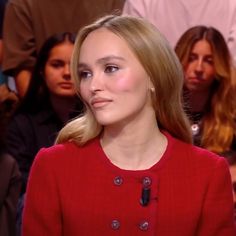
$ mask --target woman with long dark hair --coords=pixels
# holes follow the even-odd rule
[[[17,161],[23,176],[24,183],[23,188],[24,193],[30,168],[37,151],[41,148],[51,146],[54,142],[57,133],[67,121],[79,113],[81,106],[80,100],[76,95],[74,84],[70,74],[70,64],[72,52],[74,47],[75,35],[67,32],[65,33],[57,34],[50,37],[44,44],[38,56],[34,71],[32,75],[32,79],[27,93],[19,107],[10,124],[7,135],[7,147],[8,151]]]

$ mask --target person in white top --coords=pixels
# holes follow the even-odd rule
[[[212,26],[220,31],[223,35],[227,43],[235,63],[236,66],[236,0],[163,0],[126,0],[123,10],[123,14],[137,16],[145,18],[155,25],[159,30],[167,39],[174,48],[177,41],[183,33],[189,28],[198,25]]]

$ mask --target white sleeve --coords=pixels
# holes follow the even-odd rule
[[[124,5],[122,14],[125,15],[129,15],[136,16],[144,18],[146,18],[148,14],[148,10],[151,5],[152,0],[126,0]]]

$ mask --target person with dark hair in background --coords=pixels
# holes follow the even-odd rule
[[[27,185],[28,175],[33,161],[36,154],[40,148],[53,145],[58,132],[69,119],[71,119],[81,111],[82,107],[80,100],[76,95],[74,84],[70,74],[70,63],[72,52],[74,47],[75,35],[68,32],[52,35],[46,41],[39,52],[28,90],[26,94],[9,125],[6,139],[7,143],[7,151],[17,160],[23,179],[23,184],[21,192],[21,196],[18,203],[17,222],[17,235],[21,235],[21,231],[22,211],[24,207],[25,190]]]
[[[191,235],[224,236],[235,236],[233,216],[233,199],[229,169],[225,159],[209,151],[192,145],[192,136],[189,123],[182,105],[183,74],[181,65],[173,50],[155,27],[144,20],[133,17],[109,15],[99,19],[81,30],[76,41],[72,59],[72,76],[85,107],[84,112],[61,130],[57,138],[57,145],[41,149],[37,155],[32,166],[27,188],[23,220],[23,236],[35,235],[68,236],[122,235],[123,236],[160,235],[164,236],[175,235],[187,236]]]
[[[39,149],[43,147],[48,147],[53,145],[57,133],[67,121],[75,116],[82,109],[80,100],[76,95],[74,84],[70,74],[70,63],[72,52],[74,47],[75,35],[68,32],[54,35],[47,39],[38,55],[35,68],[32,74],[32,79],[27,93],[12,119],[9,126],[7,134],[7,147],[8,151],[18,162],[24,181],[22,192],[25,192],[25,189],[30,168],[34,158]]]
[[[200,26],[196,26],[189,29],[182,35],[177,43],[175,50],[182,64],[185,76],[184,89],[184,99],[187,107],[187,111],[191,124],[195,144],[221,155],[229,155],[226,153],[236,153],[236,146],[235,137],[236,133],[235,110],[236,106],[235,97],[235,85],[233,77],[232,62],[229,50],[225,41],[221,33],[216,29],[212,27]]]
[[[14,77],[18,94],[21,99],[24,96],[27,90],[30,80],[32,71],[34,67],[37,55],[45,40],[50,36],[57,33],[61,33],[66,31],[76,33],[79,28],[89,23],[96,18],[114,11],[121,11],[125,0],[44,0],[10,0],[7,5],[4,19],[3,42],[4,53],[3,56],[3,72],[8,75]]]

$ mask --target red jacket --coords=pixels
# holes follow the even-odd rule
[[[233,205],[231,181],[227,163],[223,158],[207,151],[182,142],[165,133],[168,139],[168,146],[161,160],[148,170],[134,171],[123,170],[113,165],[103,152],[98,139],[94,139],[81,148],[72,143],[63,144],[40,150],[32,167],[28,185],[23,221],[23,236],[30,236],[99,236],[113,235],[130,236],[149,235],[172,236],[191,236],[195,235],[208,236],[236,236],[233,220]],[[141,205],[140,200],[143,191],[147,193],[146,197],[150,196],[146,206]]]

